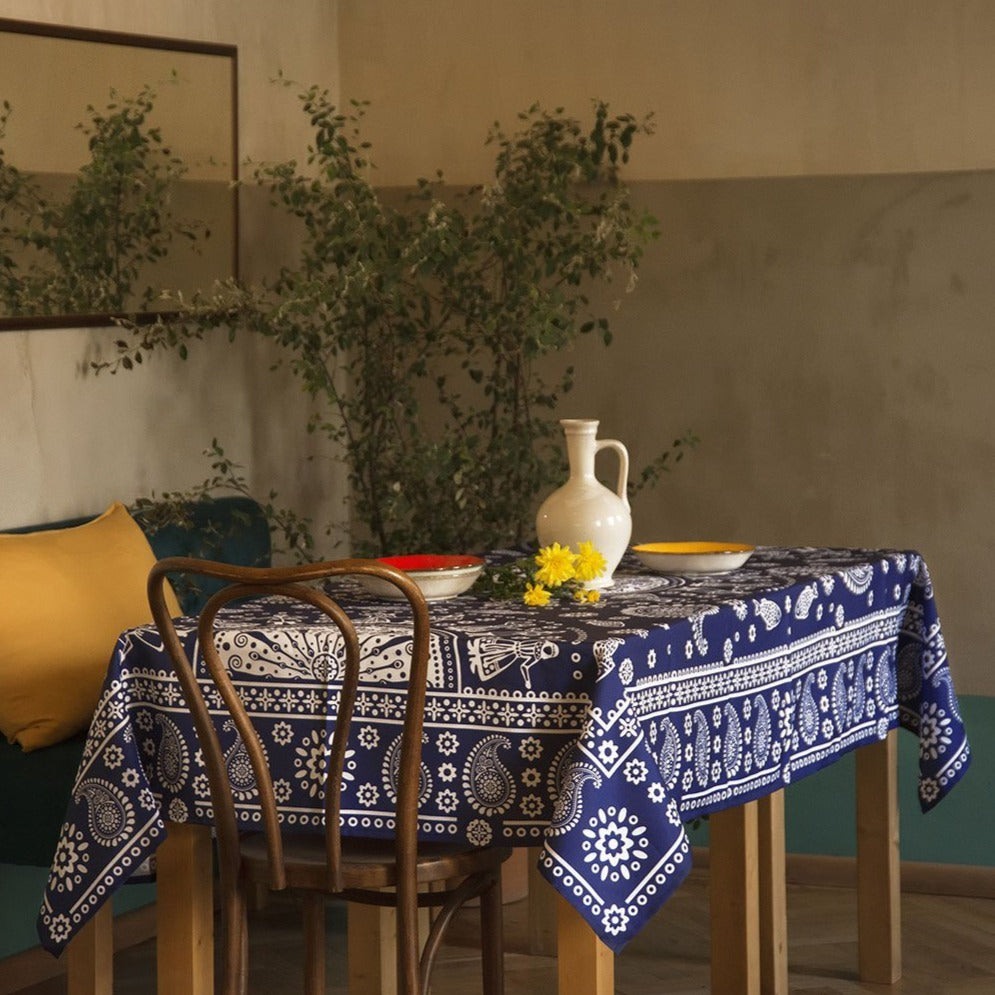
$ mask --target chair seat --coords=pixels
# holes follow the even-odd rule
[[[457,841],[419,842],[417,854],[417,881],[422,884],[464,877],[498,866],[511,856],[511,849],[506,847],[473,848]],[[395,844],[393,839],[354,838],[342,837],[342,875],[344,888],[378,888],[395,887],[397,882]],[[284,837],[284,855],[288,887],[324,890],[326,870],[324,836],[296,835]],[[267,883],[270,874],[265,839],[262,834],[254,834],[241,838],[240,849],[244,872],[249,880]]]

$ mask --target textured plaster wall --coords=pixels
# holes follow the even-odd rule
[[[490,122],[514,123],[514,114],[536,101],[582,113],[594,97],[635,113],[654,110],[659,132],[632,164],[634,179],[695,178],[861,172],[901,172],[995,166],[995,59],[995,10],[988,0],[695,0],[553,0],[542,4],[524,0],[433,0],[433,4],[397,4],[388,0],[339,0],[343,94],[372,101],[369,134],[375,144],[382,183],[405,184],[442,166],[453,182],[475,182],[485,177],[490,158],[482,143]]]
[[[919,548],[931,571],[959,691],[995,694],[990,657],[995,634],[986,581],[995,553],[991,511],[995,480],[995,343],[991,332],[995,304],[995,171],[960,173],[637,183],[637,196],[661,219],[664,235],[648,252],[639,285],[613,316],[616,339],[608,349],[586,340],[570,358],[577,370],[576,387],[562,413],[601,417],[603,434],[626,440],[637,467],[687,427],[699,434],[701,444],[678,469],[633,504],[636,539],[716,538],[761,543]]]
[[[115,498],[128,501],[137,495],[186,487],[210,475],[201,452],[216,435],[229,453],[245,465],[252,488],[263,497],[274,487],[282,500],[323,524],[342,515],[339,475],[316,440],[305,433],[306,410],[295,383],[268,370],[273,357],[264,344],[243,337],[235,348],[222,341],[192,348],[188,363],[164,355],[145,369],[112,377],[86,374],[86,360],[111,355],[115,329],[0,332],[0,528],[98,511]],[[121,0],[0,0],[0,16],[238,45],[239,139],[241,157],[261,161],[303,156],[309,134],[292,92],[270,81],[277,74],[338,90],[336,5],[325,0],[295,0],[290,17],[286,6],[258,0],[178,1],[160,4],[137,4]],[[241,242],[243,273],[251,279],[266,271],[274,254],[285,249],[287,234],[273,229],[261,198],[247,195],[242,199]]]

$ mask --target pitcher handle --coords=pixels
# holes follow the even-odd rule
[[[627,496],[627,481],[629,466],[629,454],[624,444],[618,440],[608,439],[604,440],[597,440],[595,446],[595,455],[603,449],[610,448],[617,452],[619,461],[619,470],[616,488],[616,494],[623,502],[626,509],[630,508]]]

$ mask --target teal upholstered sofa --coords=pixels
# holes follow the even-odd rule
[[[0,863],[46,867],[51,864],[69,796],[83,749],[85,732],[59,743],[28,753],[0,738]],[[170,525],[151,533],[137,515],[156,556],[186,555],[206,557],[243,565],[269,565],[271,561],[270,532],[266,518],[257,502],[243,497],[227,497],[201,501],[191,506],[189,528]],[[185,612],[196,610],[213,589],[194,591],[176,591]],[[69,527],[87,522],[86,518],[6,530],[14,533]]]

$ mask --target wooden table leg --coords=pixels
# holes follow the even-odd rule
[[[366,905],[355,902],[347,904],[347,954],[349,995],[397,995],[397,913],[394,907]],[[423,948],[438,909],[431,907],[423,907],[418,910],[419,945]],[[429,885],[427,890],[446,891],[447,882],[441,881]]]
[[[757,801],[712,813],[709,818],[710,852],[711,985],[712,995],[758,995],[760,988],[757,810]]]
[[[762,995],[788,995],[786,880],[784,815],[784,795],[782,790],[758,799],[759,930],[760,960],[760,982]]]
[[[528,848],[528,952],[533,955],[544,956],[556,956],[557,948],[557,892],[541,874],[537,867],[539,848]]]
[[[899,813],[897,793],[897,730],[892,730],[885,740],[860,748],[856,753],[858,947],[859,973],[861,980],[881,984],[894,984],[901,976]]]
[[[557,893],[558,952],[558,995],[611,995],[614,991],[614,954],[596,935],[579,913],[567,900]]]
[[[108,900],[70,942],[66,950],[67,966],[67,995],[111,995],[113,988],[113,918],[112,901]]]
[[[213,872],[210,826],[167,823],[167,837],[157,852],[157,965],[158,991],[166,995],[182,992],[186,995],[211,995],[214,989]]]
[[[393,908],[355,903],[348,903],[347,910],[348,990],[351,995],[396,995],[397,990],[396,973],[396,913]]]

